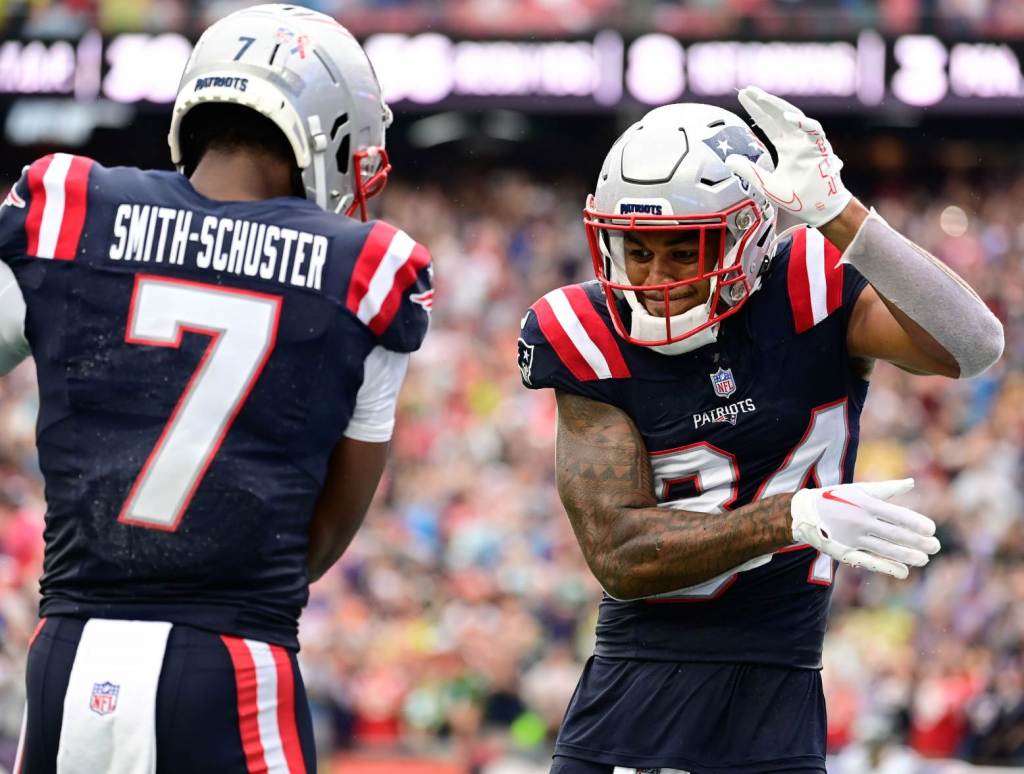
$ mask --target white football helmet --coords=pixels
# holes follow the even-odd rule
[[[376,75],[363,49],[349,32],[329,16],[296,6],[268,4],[249,7],[231,14],[213,24],[203,33],[185,67],[174,106],[169,136],[172,160],[182,172],[189,150],[182,147],[182,123],[191,109],[206,103],[231,103],[251,108],[276,123],[292,147],[306,196],[327,211],[351,215],[358,209],[366,220],[366,200],[384,188],[390,168],[384,147],[385,133],[393,115],[384,101]]]
[[[587,198],[584,220],[595,270],[606,294],[608,306],[618,333],[629,342],[650,347],[667,355],[691,351],[716,340],[721,320],[737,312],[758,286],[773,249],[777,215],[774,205],[725,167],[724,158],[736,152],[768,170],[774,169],[770,155],[739,115],[704,103],[670,104],[653,110],[624,132],[607,154],[594,193]],[[680,281],[646,286],[631,285],[626,274],[624,236],[627,231],[697,231],[700,235],[700,258],[698,275]],[[662,317],[651,315],[636,294],[663,291],[667,309],[671,290],[710,279],[708,301],[679,315]],[[717,233],[718,255],[704,255],[708,233]],[[618,300],[624,298],[631,311],[628,329],[621,315]]]

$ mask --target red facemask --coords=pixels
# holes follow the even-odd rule
[[[597,212],[595,198],[591,193],[584,211],[584,222],[595,272],[604,290],[609,310],[618,334],[629,342],[644,346],[663,346],[683,340],[718,323],[740,310],[753,289],[740,261],[748,242],[758,231],[763,221],[760,211],[752,199],[746,199],[721,212],[685,215],[655,215],[644,213],[617,214]],[[695,276],[676,281],[641,286],[612,280],[608,272],[610,259],[601,248],[602,231],[633,232],[697,232],[699,236],[698,271]],[[639,339],[630,335],[628,326],[624,323],[616,297],[616,291],[641,294],[660,293],[667,312],[675,290],[712,279],[712,295],[707,320],[692,328],[682,331],[672,331],[672,317],[665,316],[665,337],[659,340]],[[743,210],[749,210],[750,216],[739,245],[735,252],[736,260],[731,266],[724,266],[729,219],[733,217],[744,219]],[[712,255],[708,248],[711,241],[718,242],[717,254]],[[724,288],[731,303],[726,303],[721,299]],[[717,234],[717,240],[709,240],[709,234]]]
[[[352,161],[356,173],[354,181],[354,199],[345,214],[351,218],[358,209],[362,221],[366,221],[368,216],[367,207],[367,201],[381,192],[386,186],[388,175],[392,168],[386,150],[381,145],[362,149],[353,154]],[[378,156],[380,161],[376,172],[364,179],[363,167],[362,162],[372,155]]]

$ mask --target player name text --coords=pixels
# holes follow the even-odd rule
[[[166,207],[125,203],[118,206],[114,220],[112,241],[109,253],[110,260],[162,263],[178,266],[189,265],[199,269],[278,281],[278,283],[320,290],[328,251],[328,239],[323,235],[246,220],[205,215],[199,220],[193,211]]]

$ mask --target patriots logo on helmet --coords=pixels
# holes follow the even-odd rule
[[[764,146],[759,142],[754,134],[747,128],[731,126],[724,127],[712,137],[704,139],[704,143],[716,153],[723,162],[729,155],[738,154],[749,159],[752,163],[756,163],[765,150]]]

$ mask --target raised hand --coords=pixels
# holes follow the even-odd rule
[[[756,166],[743,156],[732,154],[725,161],[729,169],[780,207],[812,226],[820,226],[836,217],[853,197],[839,178],[843,163],[835,154],[819,122],[807,116],[794,105],[757,87],[749,86],[738,92],[739,101],[756,124],[762,129],[777,151],[778,165],[773,173]]]

